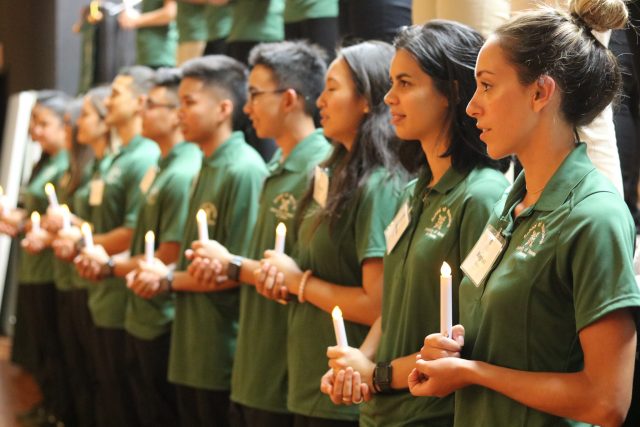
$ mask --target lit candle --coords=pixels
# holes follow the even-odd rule
[[[155,237],[153,231],[148,231],[145,235],[145,261],[150,265],[153,261],[154,257],[154,253]]]
[[[341,309],[336,305],[332,311],[333,324],[335,332],[337,345],[344,348],[348,347],[347,337],[344,322]]]
[[[70,211],[67,205],[63,204],[62,206],[61,204],[62,220],[62,230],[66,231],[70,229],[71,225],[71,216]]]
[[[284,253],[286,235],[287,231],[285,223],[280,222],[276,228],[275,243],[274,250],[278,253]]]
[[[40,231],[40,224],[41,218],[39,213],[35,211],[31,213],[31,232],[36,233]]]
[[[450,266],[444,261],[440,271],[441,275],[440,280],[440,330],[441,334],[451,338],[452,334],[452,279]]]
[[[48,182],[45,186],[45,192],[48,198],[50,207],[55,208],[59,207],[57,196],[55,190],[55,188],[52,183]]]
[[[203,209],[199,209],[197,213],[196,218],[197,218],[198,232],[199,239],[201,242],[205,242],[209,240],[208,234],[208,230],[207,217],[206,213]]]
[[[99,1],[98,1],[95,0],[90,2],[90,16],[95,19],[97,19],[98,18],[100,13],[99,8]]]
[[[84,222],[81,227],[82,234],[84,239],[85,248],[92,249],[94,245],[91,228],[89,224],[86,222]]]

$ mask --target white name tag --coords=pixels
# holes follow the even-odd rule
[[[392,221],[386,228],[384,233],[386,241],[387,254],[391,253],[391,252],[402,236],[410,224],[410,210],[407,201],[401,207]]]
[[[469,254],[464,261],[461,266],[462,271],[470,278],[476,287],[480,286],[493,266],[503,249],[505,244],[504,238],[489,224],[485,229]]]
[[[90,186],[90,193],[89,202],[90,206],[100,206],[102,203],[103,195],[104,191],[105,183],[102,179],[96,179],[91,181]]]
[[[329,187],[329,178],[325,170],[318,166],[316,166],[314,176],[314,187],[313,198],[321,207],[325,208],[327,200]]]
[[[139,185],[140,190],[145,195],[151,186],[156,176],[157,172],[157,167],[155,166],[151,166],[147,171],[144,176]]]

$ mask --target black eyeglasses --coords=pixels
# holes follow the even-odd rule
[[[255,99],[261,95],[268,94],[276,94],[283,93],[290,89],[287,88],[278,88],[280,89],[268,90],[249,90],[248,93],[248,100],[251,102],[255,101]]]

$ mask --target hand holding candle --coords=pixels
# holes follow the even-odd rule
[[[90,249],[92,249],[94,246],[91,227],[90,226],[87,222],[84,222],[81,227],[81,229],[84,241],[85,248]]]
[[[284,223],[280,222],[276,228],[275,243],[274,250],[278,253],[284,253],[286,236],[287,231],[286,227]]]
[[[337,346],[345,348],[348,347],[347,337],[344,322],[341,309],[336,305],[332,311],[332,316],[333,322],[336,338]]]
[[[49,182],[45,184],[45,192],[48,198],[50,207],[52,208],[56,208],[59,206],[57,196],[55,190],[55,188],[52,183]]]
[[[200,242],[205,242],[209,240],[208,233],[207,214],[203,209],[199,209],[196,216],[198,228],[198,234]]]
[[[452,279],[450,266],[445,261],[441,267],[440,288],[440,330],[441,334],[450,338],[452,337]]]
[[[9,212],[9,209],[7,197],[4,193],[2,186],[0,186],[0,216],[4,216],[4,217],[8,216]]]
[[[153,263],[154,256],[155,242],[155,236],[153,231],[148,231],[145,235],[145,262],[149,264]]]

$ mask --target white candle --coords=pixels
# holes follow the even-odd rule
[[[89,224],[86,222],[84,222],[81,227],[81,229],[84,241],[85,247],[89,249],[92,249],[94,245],[91,228]]]
[[[0,212],[2,216],[7,216],[9,213],[9,209],[7,197],[4,195],[4,191],[1,185],[0,188]]]
[[[208,234],[208,230],[207,217],[206,212],[202,209],[198,210],[196,217],[198,228],[198,234],[200,242],[205,242],[209,240]]]
[[[55,190],[55,188],[52,183],[49,182],[45,184],[45,192],[48,198],[50,207],[55,208],[59,207],[57,196]]]
[[[154,253],[155,237],[153,231],[148,231],[145,235],[145,260],[148,264],[152,264],[154,257]]]
[[[332,316],[337,345],[344,348],[348,347],[348,344],[346,332],[341,310],[337,305],[332,311]]]
[[[39,213],[35,211],[31,213],[31,232],[32,232],[36,233],[40,231],[40,224],[41,218]]]
[[[66,231],[70,229],[71,225],[71,216],[70,211],[67,205],[65,204],[64,203],[61,207],[62,215],[62,230]]]
[[[442,265],[440,272],[441,273],[440,280],[440,330],[441,334],[451,338],[452,334],[452,279],[450,266],[445,261]]]
[[[285,247],[285,243],[286,235],[287,231],[285,223],[280,222],[276,228],[275,237],[275,243],[274,250],[278,253],[284,253]]]

